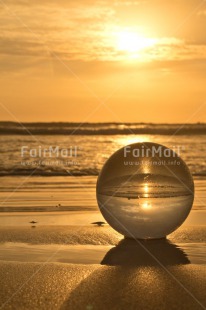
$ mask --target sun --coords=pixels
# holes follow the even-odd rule
[[[125,31],[121,31],[117,32],[116,37],[117,35],[117,48],[118,50],[123,51],[130,53],[136,53],[144,50],[155,45],[157,42],[158,41],[154,38],[150,38],[145,36],[144,35],[134,31],[127,30]]]

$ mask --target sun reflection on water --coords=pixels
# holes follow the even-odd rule
[[[147,193],[148,193],[149,189],[148,184],[145,184],[144,187],[144,192]]]
[[[149,135],[132,135],[128,136],[123,136],[115,137],[115,141],[118,147],[124,146],[135,143],[147,142],[151,142],[152,141],[152,137]]]
[[[146,201],[146,203],[145,201],[142,205],[142,209],[144,209],[146,211],[151,209],[152,207],[150,203]]]

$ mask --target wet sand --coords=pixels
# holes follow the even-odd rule
[[[157,267],[114,267],[95,265],[86,265],[59,264],[49,263],[45,264],[29,263],[14,263],[2,262],[0,265],[0,274],[4,276],[0,278],[0,296],[2,303],[5,303],[2,309],[92,309],[200,309],[204,309],[205,299],[205,281],[206,271],[204,267],[195,265],[190,265],[171,267],[167,267],[167,271]]]
[[[102,216],[97,210],[94,189],[92,193],[93,197],[87,196],[85,211],[79,208],[79,194],[83,205],[84,197],[82,189],[77,189],[76,185],[71,184],[71,190],[66,189],[63,193],[69,202],[68,207],[70,211],[56,211],[56,203],[65,204],[59,200],[60,194],[55,192],[48,199],[43,191],[39,197],[34,191],[35,200],[26,192],[16,193],[4,202],[5,207],[13,207],[17,211],[23,198],[30,197],[28,202],[25,198],[24,205],[28,211],[27,204],[31,199],[31,208],[30,212],[1,212],[0,221],[0,250],[2,250],[0,257],[0,309],[35,310],[69,309],[74,310],[140,309],[144,310],[151,309],[206,309],[206,300],[205,296],[206,286],[205,252],[206,236],[206,211],[204,211],[205,193],[205,186],[200,179],[197,189],[197,197],[194,208],[185,222],[181,227],[169,236],[167,240],[151,241],[144,243],[127,240],[107,225],[100,227],[91,225],[92,222],[102,220]],[[42,207],[46,201],[49,207],[53,200],[52,212],[33,212],[33,203]],[[8,194],[7,189],[1,193],[1,199],[5,198]],[[33,220],[38,221],[35,225],[29,224]],[[95,186],[92,178],[92,184],[88,191]]]
[[[34,244],[79,244],[86,245],[84,244],[99,245],[116,245],[124,237],[118,233],[108,226],[100,227],[92,226],[81,226],[83,227],[75,226],[37,226],[36,228],[28,227],[0,227],[0,242],[22,242]],[[185,226],[180,228],[168,236],[168,239],[174,242],[206,242],[206,226]]]
[[[168,240],[161,240],[142,242],[129,239],[123,239],[121,235],[115,232],[108,226],[103,227],[75,226],[40,226],[33,229],[29,227],[0,227],[0,244],[7,242],[23,242],[45,246],[59,245],[48,259],[40,263],[34,262],[0,261],[0,291],[1,309],[104,309],[205,309],[206,305],[205,291],[206,287],[205,281],[206,273],[205,265],[191,263],[188,255],[176,244],[200,244],[205,243],[206,237],[206,226],[184,226],[169,236]],[[53,263],[52,257],[62,245],[83,247],[88,246],[111,246],[99,264]],[[76,252],[76,260],[78,263],[78,256]],[[79,250],[79,255],[84,255]]]

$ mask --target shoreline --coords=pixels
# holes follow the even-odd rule
[[[59,226],[57,225],[64,226],[88,226],[86,225],[92,226],[91,223],[97,221],[105,221],[102,215],[98,209],[94,210],[83,211],[51,211],[43,212],[45,211],[39,212],[4,212],[0,213],[0,227],[12,226],[16,226],[31,227],[30,221],[34,220],[38,222],[36,225],[37,227],[42,226]],[[190,226],[199,226],[206,225],[206,210],[194,210],[192,209],[190,213],[181,227]]]

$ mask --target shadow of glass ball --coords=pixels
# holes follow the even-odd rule
[[[135,267],[142,266],[157,266],[161,267],[161,265],[166,266],[189,264],[190,262],[187,256],[182,249],[169,241],[165,238],[161,239],[149,240],[137,240],[125,238],[115,247],[108,251],[101,263],[102,265]]]

